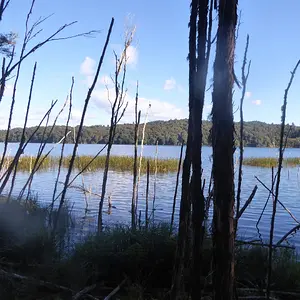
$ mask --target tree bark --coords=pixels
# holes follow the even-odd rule
[[[212,115],[213,124],[212,129],[214,195],[213,236],[213,244],[214,276],[213,280],[214,288],[214,299],[219,300],[229,300],[233,299],[234,293],[234,194],[234,166],[233,162],[234,144],[234,134],[233,111],[232,102],[234,78],[233,70],[234,64],[235,36],[235,32],[237,20],[237,0],[219,0],[219,20],[217,36],[216,54],[214,66],[214,80],[212,98],[213,102]]]
[[[191,74],[190,89],[192,94],[193,108],[191,115],[192,121],[192,171],[191,190],[192,214],[193,241],[192,254],[193,261],[192,265],[191,282],[192,283],[191,296],[192,300],[197,300],[201,298],[202,291],[201,286],[201,270],[203,235],[204,237],[204,226],[203,226],[205,215],[205,200],[202,188],[202,159],[201,155],[202,147],[202,118],[205,93],[207,70],[206,50],[207,40],[207,23],[208,8],[209,0],[194,0],[193,2],[198,2],[198,20],[197,33],[192,31],[192,27],[190,34],[190,54],[195,51],[197,40],[197,59],[194,61],[190,61],[190,69]]]

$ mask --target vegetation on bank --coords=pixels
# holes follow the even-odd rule
[[[272,168],[272,167],[276,168],[278,164],[278,158],[274,157],[252,157],[250,158],[246,158],[243,160],[243,164],[247,166],[262,167],[268,168]],[[285,158],[283,161],[283,166],[288,167],[296,167],[300,165],[300,158],[298,157],[291,157],[289,158]]]
[[[145,139],[144,143],[148,145],[155,145],[157,140],[159,145],[180,145],[182,140],[187,141],[187,118],[180,120],[156,121],[147,123],[145,134]],[[263,122],[253,121],[250,122],[244,122],[244,146],[249,147],[278,147],[279,143],[280,124],[268,124]],[[80,142],[86,144],[103,144],[107,143],[109,135],[109,126],[96,125],[94,126],[84,126]],[[115,144],[134,144],[134,124],[119,124],[116,129]],[[287,147],[296,148],[300,147],[300,127],[292,124],[291,126],[287,125],[289,129],[289,137],[287,140]],[[65,126],[55,126],[52,132],[46,140],[50,143],[57,143],[65,134]],[[203,137],[202,145],[211,145],[210,135],[211,125],[211,121],[203,121],[202,127]],[[22,135],[22,128],[15,128],[10,130],[9,142],[19,142]],[[36,143],[40,143],[43,137],[44,127],[40,127],[34,135],[31,142]],[[37,128],[35,127],[30,127],[26,129],[26,137],[30,136]],[[238,133],[239,133],[240,124],[236,122],[235,126],[236,138],[237,143],[239,139]],[[0,142],[4,142],[6,132],[5,130],[0,130]],[[67,137],[67,143],[74,143],[73,133]],[[46,132],[50,133],[50,125]],[[74,130],[78,132],[78,126]],[[144,126],[141,123],[141,128]]]
[[[178,159],[157,159],[157,166],[154,158],[144,158],[141,163],[141,172],[144,173],[147,171],[147,161],[149,161],[149,169],[150,173],[154,173],[156,168],[158,173],[164,173],[173,172],[177,171],[178,165]],[[98,156],[90,163],[94,156],[85,155],[76,157],[74,168],[80,170],[87,165],[89,165],[86,170],[91,172],[101,170],[99,169],[104,169],[106,156]],[[133,172],[134,158],[130,156],[110,156],[110,170],[118,171],[122,172],[127,171]],[[32,169],[36,160],[36,157],[30,156],[24,156],[19,159],[18,167],[18,171],[30,172]],[[59,164],[59,157],[43,156],[38,160],[42,163],[39,169],[39,171],[53,168],[57,168]],[[67,168],[70,162],[71,156],[63,156],[62,166]],[[12,157],[5,158],[10,161],[12,160]]]
[[[11,201],[8,205],[4,200],[0,205],[0,233],[1,251],[0,272],[2,276],[2,283],[0,287],[0,294],[2,299],[68,299],[86,287],[91,287],[86,296],[80,299],[101,299],[106,296],[122,282],[123,286],[116,296],[120,299],[166,299],[171,284],[176,248],[176,236],[170,234],[168,224],[151,224],[148,229],[142,226],[134,230],[127,226],[116,226],[105,230],[99,235],[90,235],[74,245],[72,238],[72,225],[70,211],[66,208],[60,222],[59,232],[54,239],[51,238],[46,225],[49,217],[49,209],[40,207],[34,199],[26,202]],[[267,249],[256,246],[244,246],[236,246],[236,266],[238,291],[240,295],[246,295],[250,292],[258,295],[263,294],[267,269]],[[296,290],[300,288],[300,264],[296,259],[295,253],[290,249],[279,249],[275,251],[274,262],[274,275],[272,279],[272,291],[289,290]],[[204,294],[209,295],[211,290],[211,263],[212,255],[210,238],[206,237],[204,241],[202,279],[204,290]],[[184,272],[187,281],[189,274],[189,267]],[[277,299],[296,299],[298,298],[279,297]]]

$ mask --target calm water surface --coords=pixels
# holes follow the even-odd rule
[[[258,190],[251,205],[242,216],[239,223],[239,235],[248,240],[259,239],[256,223],[268,197],[268,191],[256,181],[255,175],[270,188],[271,182],[271,169],[244,166],[243,171],[242,202],[246,201],[255,185],[258,184]],[[109,171],[106,199],[110,196],[114,207],[109,213],[106,201],[104,208],[104,220],[106,224],[118,223],[126,223],[130,221],[130,209],[132,193],[132,174],[128,172]],[[154,214],[155,220],[165,221],[169,222],[171,217],[171,210],[176,178],[176,173],[157,174],[155,210]],[[300,221],[300,183],[299,168],[283,168],[279,198],[294,215]],[[79,220],[83,220],[88,228],[92,231],[96,223],[99,198],[95,196],[87,197],[88,211],[85,216],[86,201],[83,193],[71,187],[67,194],[68,201]],[[56,174],[56,170],[40,171],[34,178],[32,190],[38,194],[38,200],[48,205],[51,201]],[[280,239],[288,230],[297,225],[280,205],[278,209],[275,228],[275,236],[276,240]],[[103,171],[97,172],[86,172],[83,177],[79,177],[74,184],[80,186],[84,182],[86,188],[90,188],[92,192],[100,195]],[[245,148],[245,157],[275,157],[279,154],[276,148]],[[259,225],[259,229],[262,239],[267,240],[269,234],[272,200],[270,200]],[[158,146],[158,158],[179,158],[180,146]],[[204,178],[209,181],[211,169],[211,163],[210,158],[212,151],[210,147],[203,147],[203,158]],[[104,145],[79,145],[78,155],[95,155]],[[112,155],[133,155],[133,145],[114,145],[112,149]],[[139,190],[139,207],[144,217],[145,201],[146,178],[142,175]],[[17,176],[14,192],[16,196],[28,178],[28,173],[20,172]],[[144,146],[143,157],[155,157],[156,146]],[[39,144],[29,144],[24,155],[36,155]],[[285,157],[300,157],[300,149],[286,149]],[[150,200],[152,203],[154,192],[154,175],[150,176]],[[290,239],[290,242],[300,248],[300,232]],[[9,144],[9,153],[13,156],[18,144]],[[50,154],[57,157],[60,153],[60,146],[56,146]],[[66,145],[65,155],[72,154],[73,145]],[[179,186],[176,210],[177,220],[178,216],[180,193],[180,186]],[[63,170],[59,181],[64,181],[67,170]],[[46,146],[45,153],[52,148],[53,143]],[[0,144],[0,153],[4,145]],[[100,154],[105,156],[105,150]]]

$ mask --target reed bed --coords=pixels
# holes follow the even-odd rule
[[[110,156],[110,170],[118,171],[123,172],[133,171],[134,158],[130,156]],[[157,159],[157,173],[163,173],[176,172],[178,167],[178,159]],[[19,159],[18,171],[27,172],[31,171],[37,157],[28,156],[24,156]],[[49,157],[41,157],[39,161],[43,161],[38,171],[57,168],[59,163],[59,157]],[[104,169],[106,157],[104,156],[98,156],[89,166],[85,171],[91,172],[95,172],[99,170]],[[74,167],[79,170],[86,166],[93,158],[93,156],[83,155],[76,158]],[[147,168],[147,162],[149,159],[150,169],[150,173],[155,173],[155,158],[143,158],[141,166],[141,172],[146,174]],[[63,167],[67,168],[69,164],[71,157],[69,156],[65,156],[62,163]],[[12,160],[12,157],[5,158],[10,161]]]
[[[278,158],[272,157],[264,157],[258,158],[252,157],[250,158],[245,158],[243,162],[244,165],[248,166],[259,167],[268,168],[277,167],[278,162]],[[293,157],[289,158],[285,158],[283,161],[283,166],[288,167],[296,167],[300,165],[300,157]]]

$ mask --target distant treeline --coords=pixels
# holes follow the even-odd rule
[[[187,138],[187,119],[180,120],[160,121],[149,122],[146,127],[144,144],[153,145],[158,141],[158,145],[177,145],[181,144],[182,138],[185,142]],[[245,146],[256,147],[277,147],[279,142],[280,125],[276,124],[268,124],[264,122],[253,121],[244,123],[244,136]],[[102,144],[107,142],[108,138],[109,126],[96,125],[94,126],[84,126],[82,134],[81,143],[90,144]],[[134,144],[134,124],[122,124],[117,126],[115,144]],[[300,147],[300,127],[293,125],[287,125],[287,132],[289,132],[289,137],[287,140],[287,147]],[[55,126],[49,138],[50,127],[47,128],[46,135],[49,143],[56,143],[64,136],[65,126]],[[211,145],[210,135],[211,121],[203,121],[203,145]],[[9,142],[19,142],[22,134],[22,128],[15,128],[10,131]],[[30,142],[37,143],[42,142],[44,127],[40,127]],[[67,143],[73,143],[74,139],[74,128],[69,128],[73,132],[67,136]],[[29,137],[37,127],[31,127],[26,129],[26,136]],[[5,141],[5,130],[0,130],[0,142]],[[236,138],[237,142],[239,138],[239,123],[235,124]],[[78,130],[76,126],[75,132]]]

